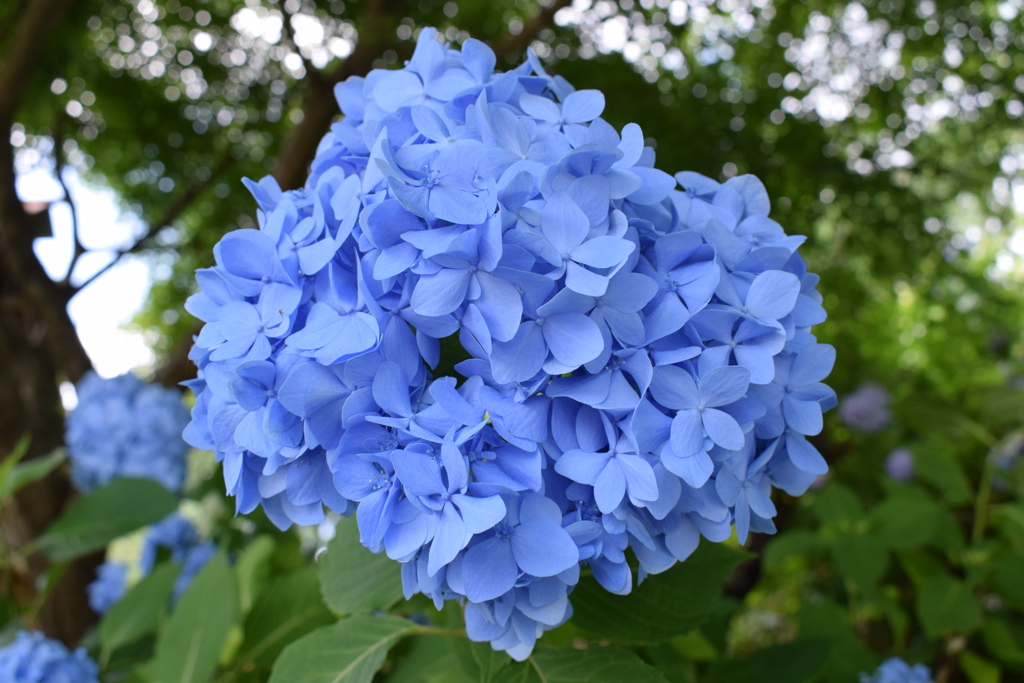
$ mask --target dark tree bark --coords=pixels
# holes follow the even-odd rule
[[[64,416],[58,388],[61,380],[75,381],[92,366],[65,308],[72,291],[50,280],[33,253],[27,216],[15,192],[14,154],[10,144],[0,144],[0,358],[0,458],[6,457],[24,434],[32,436],[27,458],[41,456],[62,444]],[[22,5],[0,65],[0,131],[10,131],[39,56],[51,34],[72,6],[74,0],[34,0]],[[3,511],[2,526],[8,548],[17,551],[36,537],[60,514],[73,494],[66,476],[59,471],[19,492]],[[38,624],[48,635],[73,644],[96,618],[86,603],[85,585],[92,580],[97,557],[76,561],[63,573],[38,614]],[[15,582],[27,591],[34,591],[49,564],[38,552],[16,568]]]

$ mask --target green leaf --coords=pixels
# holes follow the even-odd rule
[[[811,509],[823,524],[833,526],[858,522],[863,516],[862,506],[857,496],[852,490],[836,481],[831,481],[812,500]]]
[[[872,586],[881,578],[886,568],[888,556],[885,546],[876,538],[868,534],[842,533],[833,541],[832,552],[837,571],[845,578],[853,581],[862,587]]]
[[[632,683],[668,683],[663,674],[643,661],[632,652],[611,647],[594,646],[584,650],[561,648],[539,647],[526,662],[517,663],[502,670],[495,683],[621,683],[625,681]]]
[[[748,658],[721,661],[713,667],[707,681],[711,683],[732,683],[738,681],[756,681],[760,683],[805,683],[813,679],[823,668],[828,658],[831,644],[825,640],[805,640],[797,642],[781,645],[761,650]]]
[[[19,491],[26,486],[42,479],[64,462],[67,458],[67,452],[65,448],[57,448],[46,455],[18,464],[0,475],[0,500],[3,500]],[[16,462],[12,458],[11,462]]]
[[[107,659],[116,648],[132,643],[143,636],[156,630],[161,619],[168,611],[174,584],[181,568],[177,565],[172,563],[164,563],[155,568],[151,574],[140,581],[119,601],[113,605],[103,618],[100,627],[100,637],[103,653],[103,659]]]
[[[467,673],[448,645],[457,640],[465,641],[465,638],[428,634],[430,635],[412,635],[392,650],[388,658],[388,672],[385,679],[386,683],[480,683],[477,675]]]
[[[928,543],[933,537],[937,527],[938,515],[942,513],[942,508],[934,499],[918,489],[907,489],[889,497],[879,505],[872,509],[870,516],[876,525],[878,537],[890,548],[903,550],[919,547]]]
[[[393,617],[354,616],[343,620],[333,625],[319,628],[287,646],[274,664],[269,683],[369,683],[386,658],[388,650],[400,639],[416,629],[416,625],[410,621]]]
[[[933,485],[942,493],[948,503],[955,506],[969,503],[973,497],[973,490],[960,464],[950,451],[932,448],[923,450],[915,455],[914,462],[914,472],[920,479]]]
[[[764,570],[771,570],[778,567],[791,557],[811,555],[826,547],[826,542],[821,534],[808,531],[790,531],[774,537],[766,546],[763,553]]]
[[[748,556],[721,544],[702,542],[694,555],[662,574],[651,576],[625,596],[614,595],[603,588],[591,577],[581,580],[572,597],[575,624],[611,640],[626,643],[645,643],[656,642],[686,633],[702,624],[711,616],[720,597],[722,585],[735,567]]]
[[[449,644],[453,653],[466,673],[470,675],[471,679],[480,683],[490,683],[494,681],[499,671],[509,664],[511,660],[508,654],[503,651],[496,651],[487,642],[474,642],[462,637],[449,639]]]
[[[991,579],[993,586],[1001,597],[1019,610],[1024,610],[1024,569],[1024,557],[1013,554],[1006,554],[996,558],[991,564]]]
[[[983,623],[981,631],[982,639],[988,651],[1002,661],[1019,667],[1024,666],[1024,635],[1019,626],[1005,619],[989,618]]]
[[[209,680],[216,667],[218,658],[238,614],[238,596],[236,582],[224,552],[220,551],[202,569],[181,597],[170,619],[159,636],[151,672],[153,683],[189,683]]]
[[[856,681],[860,672],[872,670],[877,664],[877,658],[859,639],[854,631],[845,607],[829,600],[825,600],[818,604],[805,604],[797,614],[800,641],[809,640],[826,639],[830,645],[828,656],[821,673],[822,681]]]
[[[948,576],[939,575],[924,579],[918,586],[916,604],[918,617],[927,636],[931,638],[937,638],[949,633],[969,634],[980,624],[982,616],[980,604],[967,585]]]
[[[340,615],[354,614],[387,609],[402,598],[401,565],[388,558],[385,554],[374,554],[361,544],[355,517],[339,519],[334,538],[329,542],[326,551],[319,557],[321,590],[324,600],[331,609]]]
[[[31,434],[26,433],[16,443],[13,450],[4,458],[0,462],[0,490],[6,490],[7,485],[6,481],[12,471],[27,453],[31,442]],[[5,497],[0,497],[1,503]]]
[[[998,666],[988,661],[969,651],[964,651],[960,657],[960,667],[972,683],[1000,683],[1001,679],[1001,672]]]
[[[277,579],[260,596],[246,620],[244,648],[240,658],[243,662],[250,661],[260,665],[270,666],[286,645],[316,628],[334,622],[335,618],[322,602],[315,567],[307,567]]]
[[[61,517],[52,524],[38,541],[40,548],[55,562],[69,560],[105,547],[111,541],[139,528],[159,521],[177,508],[177,498],[156,482],[146,479],[121,478],[72,502]]]
[[[235,565],[235,572],[239,587],[240,610],[243,615],[248,613],[252,608],[255,601],[262,591],[270,575],[270,562],[275,550],[274,540],[268,535],[264,534],[257,537],[247,544],[239,555]]]

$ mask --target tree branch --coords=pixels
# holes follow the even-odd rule
[[[59,114],[54,126],[53,139],[54,146],[55,176],[63,191],[71,212],[73,243],[73,254],[65,276],[60,283],[60,287],[70,287],[71,276],[80,257],[87,251],[81,240],[77,209],[68,187],[63,178],[63,172],[65,165],[63,154],[63,137]]]
[[[352,53],[332,72],[325,78],[309,80],[303,102],[303,119],[288,135],[280,147],[274,176],[283,189],[294,189],[302,186],[305,181],[308,166],[314,157],[319,141],[326,132],[338,111],[333,92],[333,86],[353,75],[360,75],[369,71],[375,59],[387,49],[397,49],[401,47],[395,31],[402,0],[368,0],[360,21],[359,39]]]
[[[543,29],[550,25],[558,11],[571,5],[573,0],[552,0],[548,6],[544,7],[533,17],[526,22],[522,30],[516,36],[510,33],[493,42],[491,46],[498,58],[504,58],[508,62],[515,62]]]
[[[226,153],[220,160],[207,179],[193,182],[172,203],[158,221],[150,223],[145,233],[136,240],[131,246],[116,253],[115,258],[79,285],[72,288],[74,294],[95,281],[119,262],[126,255],[140,252],[153,246],[151,242],[154,236],[164,227],[169,225],[179,218],[193,201],[228,167],[232,160],[231,154]]]

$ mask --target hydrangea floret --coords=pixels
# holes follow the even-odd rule
[[[247,183],[259,206],[259,228],[229,232],[214,249],[216,265],[196,273],[202,291],[189,298],[187,310],[205,322],[191,355],[200,370],[188,442],[216,453],[240,514],[262,507],[278,526],[319,524],[325,508],[356,515],[363,544],[402,563],[405,593],[464,602],[468,636],[525,660],[540,635],[571,617],[570,595],[585,564],[606,590],[625,595],[634,583],[626,548],[639,558],[639,579],[664,571],[693,552],[702,536],[714,542],[773,530],[772,487],[800,495],[828,466],[806,437],[817,434],[836,394],[822,382],[834,365],[834,348],[817,342],[810,328],[826,318],[813,276],[796,250],[805,238],[789,236],[770,218],[768,193],[756,178],[742,175],[720,183],[694,173],[669,174],[654,168],[654,154],[636,123],[617,131],[601,117],[605,96],[548,75],[535,56],[511,72],[496,72],[492,50],[472,38],[454,50],[425,28],[406,67],[350,78],[335,89],[344,117],[322,140],[305,187],[283,192],[272,179]]]
[[[867,434],[877,433],[889,425],[892,421],[892,414],[889,408],[891,397],[890,393],[881,385],[873,382],[866,382],[860,386],[853,392],[845,396],[839,404],[838,413],[841,420],[849,427],[855,431]]]
[[[881,664],[873,674],[861,674],[860,683],[934,683],[929,668],[923,664],[911,665],[899,658],[892,657]]]
[[[125,595],[130,586],[149,575],[155,567],[161,553],[165,554],[170,562],[181,566],[173,587],[171,601],[176,603],[198,573],[216,553],[217,547],[213,541],[202,539],[193,523],[179,513],[173,513],[158,523],[146,529],[144,538],[138,547],[137,557],[110,557],[97,568],[97,577],[87,588],[90,605],[95,612],[104,614]]]
[[[11,643],[0,649],[0,681],[7,683],[99,683],[99,670],[96,664],[88,657],[84,648],[78,648],[72,653],[59,641],[47,638],[42,633],[35,631],[19,631]]]
[[[72,467],[72,481],[80,491],[87,492],[120,477],[149,478],[175,493],[181,488],[185,475],[188,446],[180,435],[189,420],[188,409],[183,405],[181,391],[144,382],[130,373],[106,380],[90,370],[77,385],[78,405],[66,419],[66,440]]]

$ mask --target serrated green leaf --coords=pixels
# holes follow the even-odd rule
[[[54,561],[70,560],[104,547],[113,540],[139,528],[159,521],[177,508],[177,498],[153,480],[121,478],[74,501],[60,518],[52,524],[38,541],[40,549]]]
[[[937,638],[949,633],[969,634],[980,624],[982,616],[981,606],[969,587],[962,582],[949,577],[940,575],[927,578],[920,583],[917,589],[916,605],[918,617],[926,634],[931,638]]]
[[[721,594],[722,585],[733,570],[747,555],[719,544],[703,542],[692,556],[664,573],[649,577],[626,596],[615,595],[602,588],[592,577],[581,580],[572,597],[575,625],[614,641],[626,643],[643,643],[656,642],[686,633],[702,624],[710,617]]]
[[[67,459],[67,450],[63,448],[57,448],[46,455],[18,464],[0,476],[0,500],[3,500],[19,491],[26,486],[42,479],[59,466]]]
[[[326,551],[319,557],[320,573],[320,583],[324,601],[335,612],[342,615],[364,613],[376,610],[386,610],[402,598],[401,566],[383,554],[374,554],[360,543],[356,521],[353,517],[339,519],[335,536],[328,544]]]
[[[183,594],[168,622],[159,635],[155,657],[150,670],[153,683],[196,683],[208,680],[216,667],[219,656],[238,615],[237,584],[224,552],[220,550],[202,569]]]
[[[644,662],[632,652],[611,647],[595,647],[584,650],[561,648],[538,647],[527,661],[513,664],[503,669],[495,679],[496,683],[621,683],[625,681],[632,683],[669,683],[661,672]]]
[[[758,683],[806,683],[812,680],[822,669],[827,661],[830,649],[830,642],[823,640],[805,640],[797,642],[763,649],[746,659],[732,659],[719,662],[712,669],[707,683],[734,683],[740,681],[758,681]]]
[[[136,585],[105,614],[99,628],[104,660],[108,658],[113,651],[119,647],[130,644],[143,636],[156,630],[161,619],[168,611],[175,581],[180,571],[180,566],[172,563],[165,563],[157,567]]]
[[[269,683],[369,683],[386,658],[388,651],[398,640],[415,630],[416,625],[407,620],[391,617],[354,616],[343,620],[333,625],[319,628],[287,646],[274,664]]]
[[[322,602],[315,567],[308,567],[282,577],[272,583],[256,602],[245,623],[245,639],[240,661],[270,666],[286,645],[316,628],[334,622],[335,618]]]

